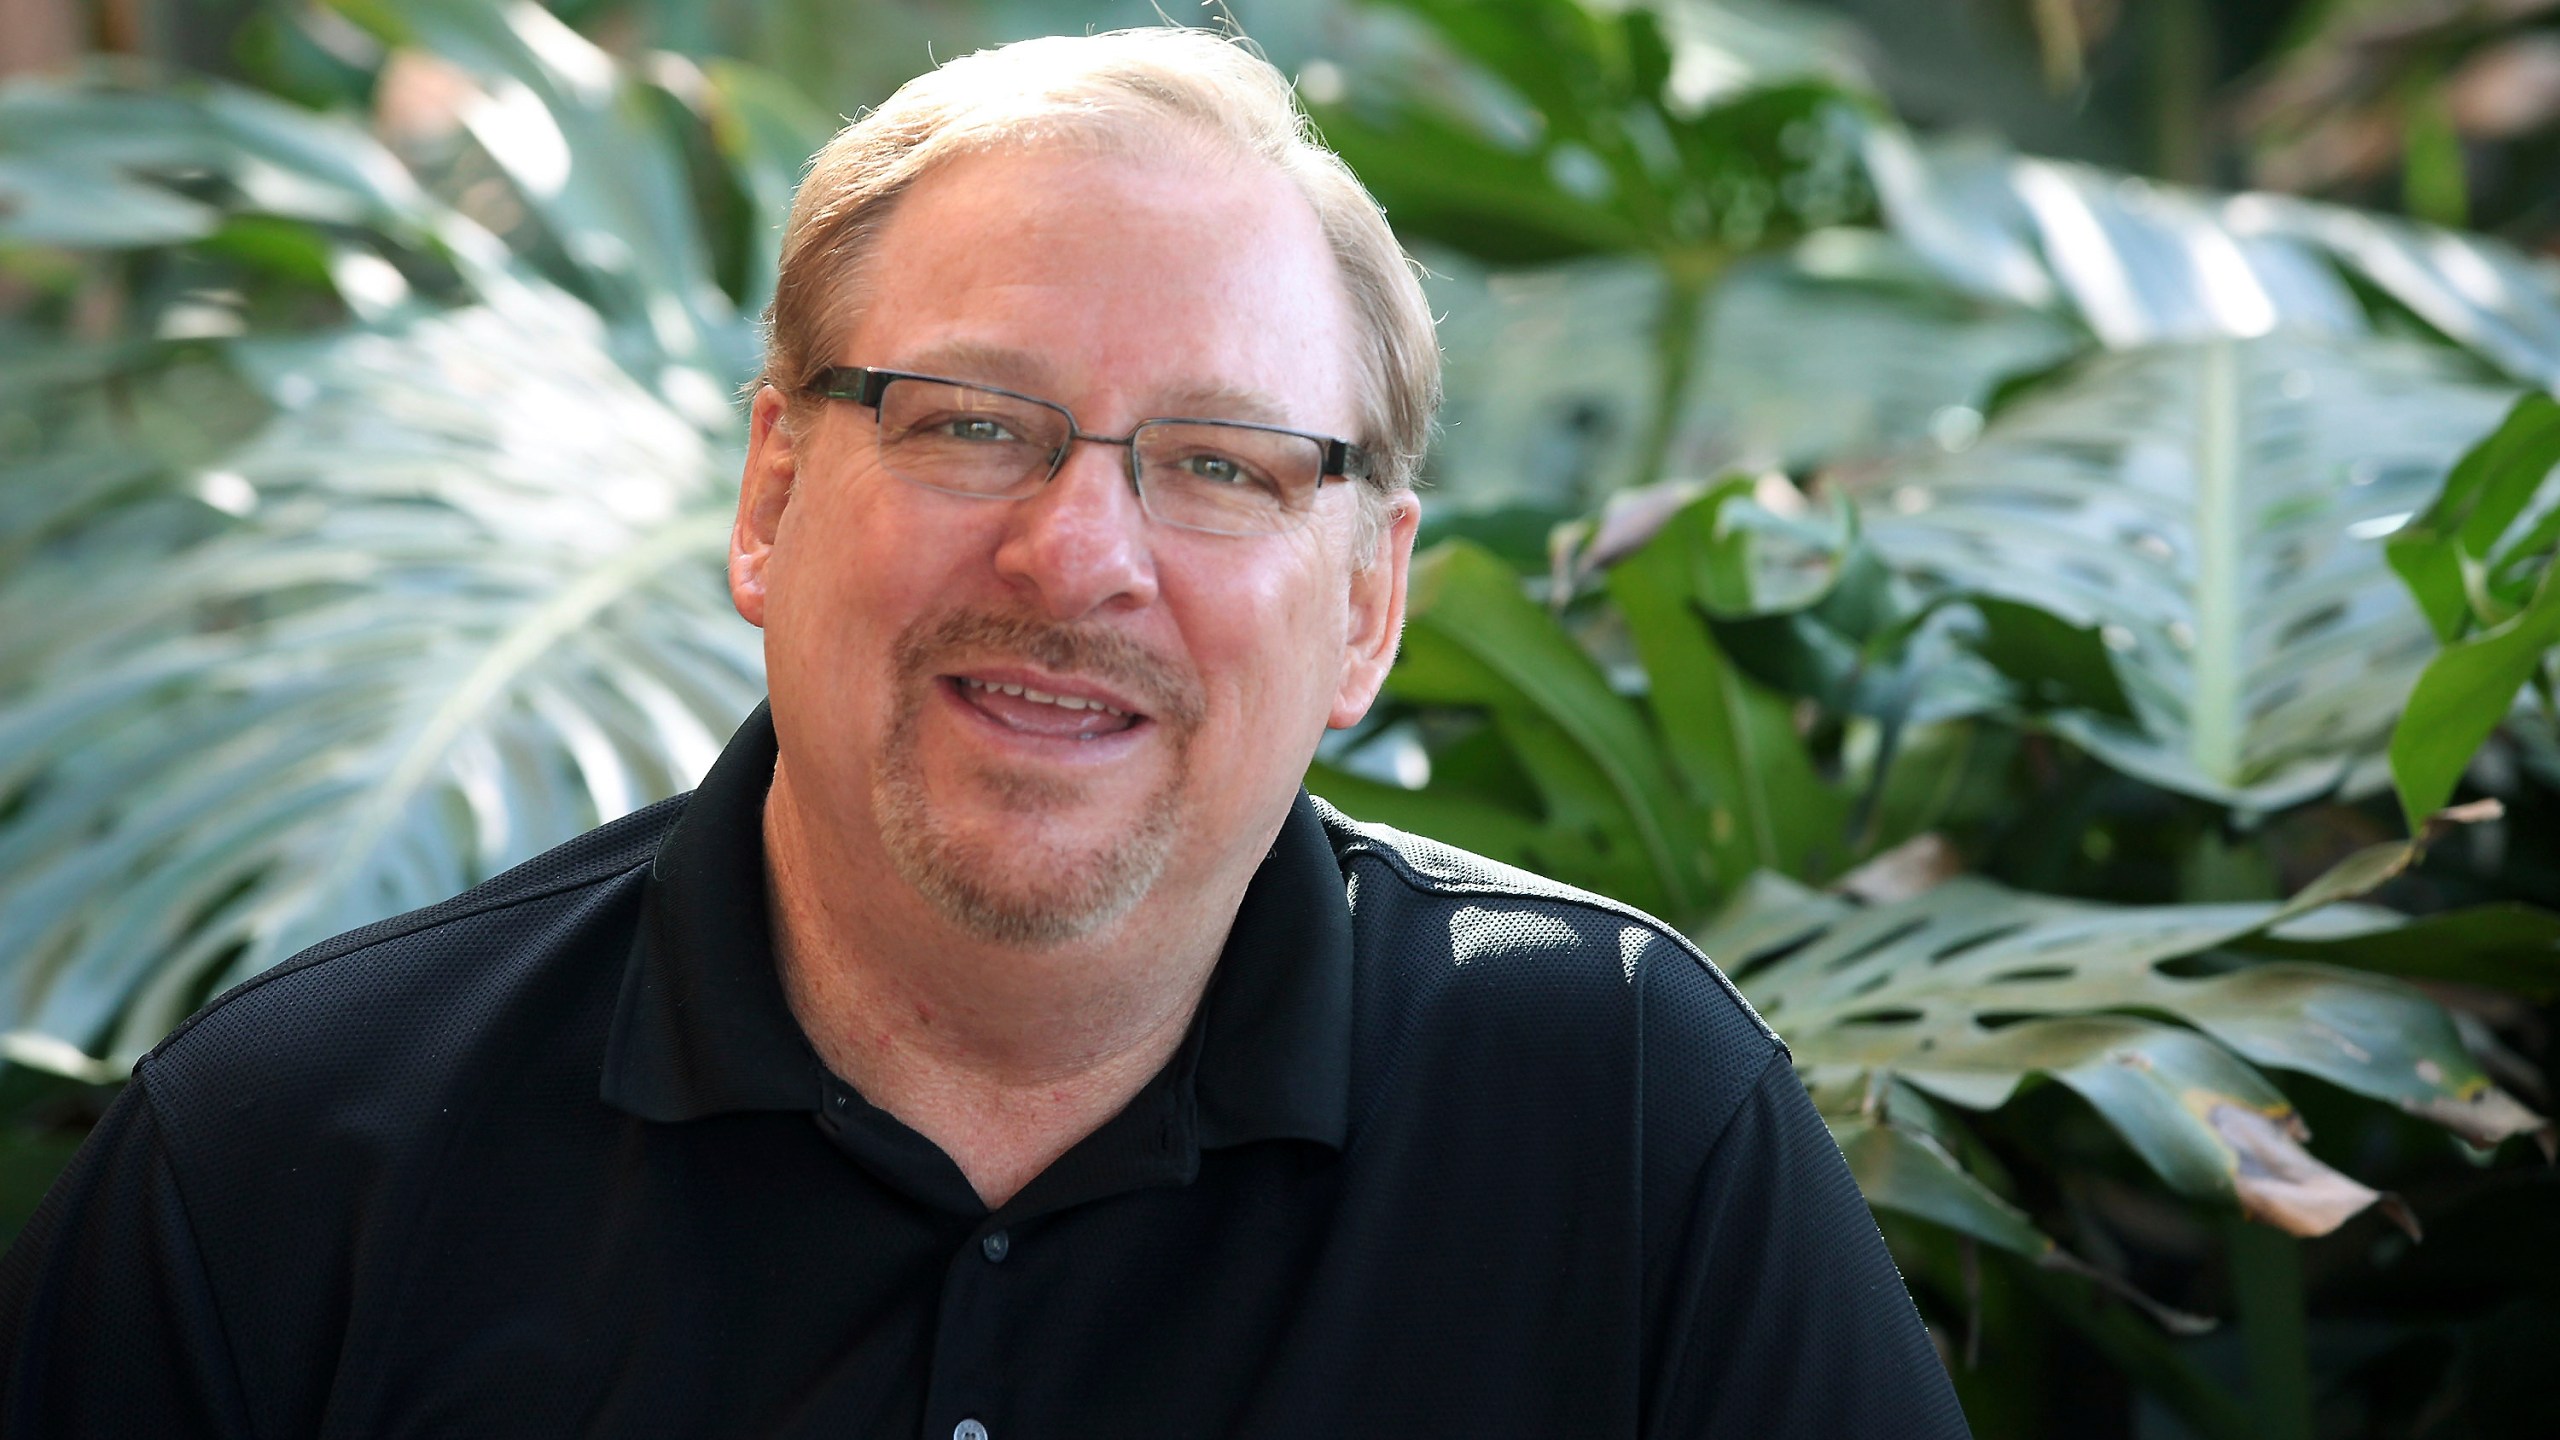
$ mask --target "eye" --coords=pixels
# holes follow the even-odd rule
[[[956,415],[937,420],[927,427],[931,433],[970,443],[1000,443],[1017,440],[1019,436],[999,420],[981,415]]]
[[[1252,478],[1243,465],[1231,457],[1214,453],[1200,453],[1185,458],[1181,463],[1182,468],[1189,476],[1221,485],[1233,485],[1247,482]]]

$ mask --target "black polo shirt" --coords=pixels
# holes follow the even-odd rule
[[[31,1435],[1048,1437],[1962,1436],[1946,1378],[1847,1172],[1773,1036],[1685,941],[1637,913],[1397,832],[1356,825],[1303,796],[1251,886],[1199,1012],[1173,1061],[1121,1112],[992,1213],[945,1154],[825,1071],[789,1013],[771,961],[759,819],[775,742],[759,712],[697,791],[602,828],[451,901],[332,941],[226,994],[154,1051],[0,1268],[0,1434]]]

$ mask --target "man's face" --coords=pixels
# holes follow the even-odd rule
[[[1326,486],[1303,529],[1240,538],[1174,529],[1148,519],[1129,481],[1125,448],[1079,443],[1043,491],[1016,501],[965,498],[909,485],[879,470],[869,409],[825,403],[795,435],[776,425],[780,399],[759,396],[731,572],[741,614],[764,627],[774,714],[794,803],[859,865],[879,859],[945,915],[991,941],[1041,945],[1086,936],[1152,895],[1177,901],[1250,872],[1280,821],[1321,730],[1364,712],[1391,661],[1414,522],[1410,504],[1366,556],[1354,556],[1359,497],[1340,481]],[[933,374],[998,386],[1067,404],[1086,432],[1118,436],[1150,416],[1229,417],[1348,437],[1358,432],[1354,330],[1335,265],[1310,206],[1274,171],[1199,151],[1136,159],[1054,145],[968,157],[932,172],[904,197],[866,260],[860,316],[830,362]]]

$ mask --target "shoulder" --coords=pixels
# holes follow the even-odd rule
[[[1731,1113],[1784,1046],[1725,975],[1681,932],[1636,908],[1392,827],[1354,821],[1317,799],[1315,805],[1344,873],[1354,919],[1355,951],[1374,988],[1400,1011],[1456,1011],[1474,1025],[1543,1037],[1529,1049],[1571,1058],[1598,1074],[1614,1069],[1602,1057],[1624,1054],[1642,1091],[1680,1094],[1682,1105]]]
[[[150,1078],[153,1106],[174,1145],[234,1143],[266,1117],[346,1111],[400,1095],[428,1105],[455,1075],[511,1043],[497,1033],[528,1012],[583,1008],[560,989],[598,990],[609,1006],[638,914],[641,883],[660,842],[689,797],[678,796],[599,827],[450,899],[325,940],[221,994],[182,1024],[135,1067]]]

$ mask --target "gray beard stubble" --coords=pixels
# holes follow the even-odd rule
[[[984,941],[1011,946],[1049,946],[1084,937],[1125,914],[1157,882],[1169,859],[1189,771],[1189,746],[1202,718],[1203,703],[1191,679],[1133,641],[1118,634],[968,612],[919,619],[900,634],[893,657],[898,705],[872,785],[872,801],[886,854],[901,877],[947,918]],[[998,656],[1024,659],[1061,674],[1091,676],[1137,698],[1173,747],[1171,773],[1127,831],[1082,855],[1028,857],[950,832],[928,796],[917,755],[917,727],[931,687],[959,661]],[[990,767],[961,779],[989,790],[1005,811],[1033,815],[1075,803],[1084,786],[1050,776]]]

